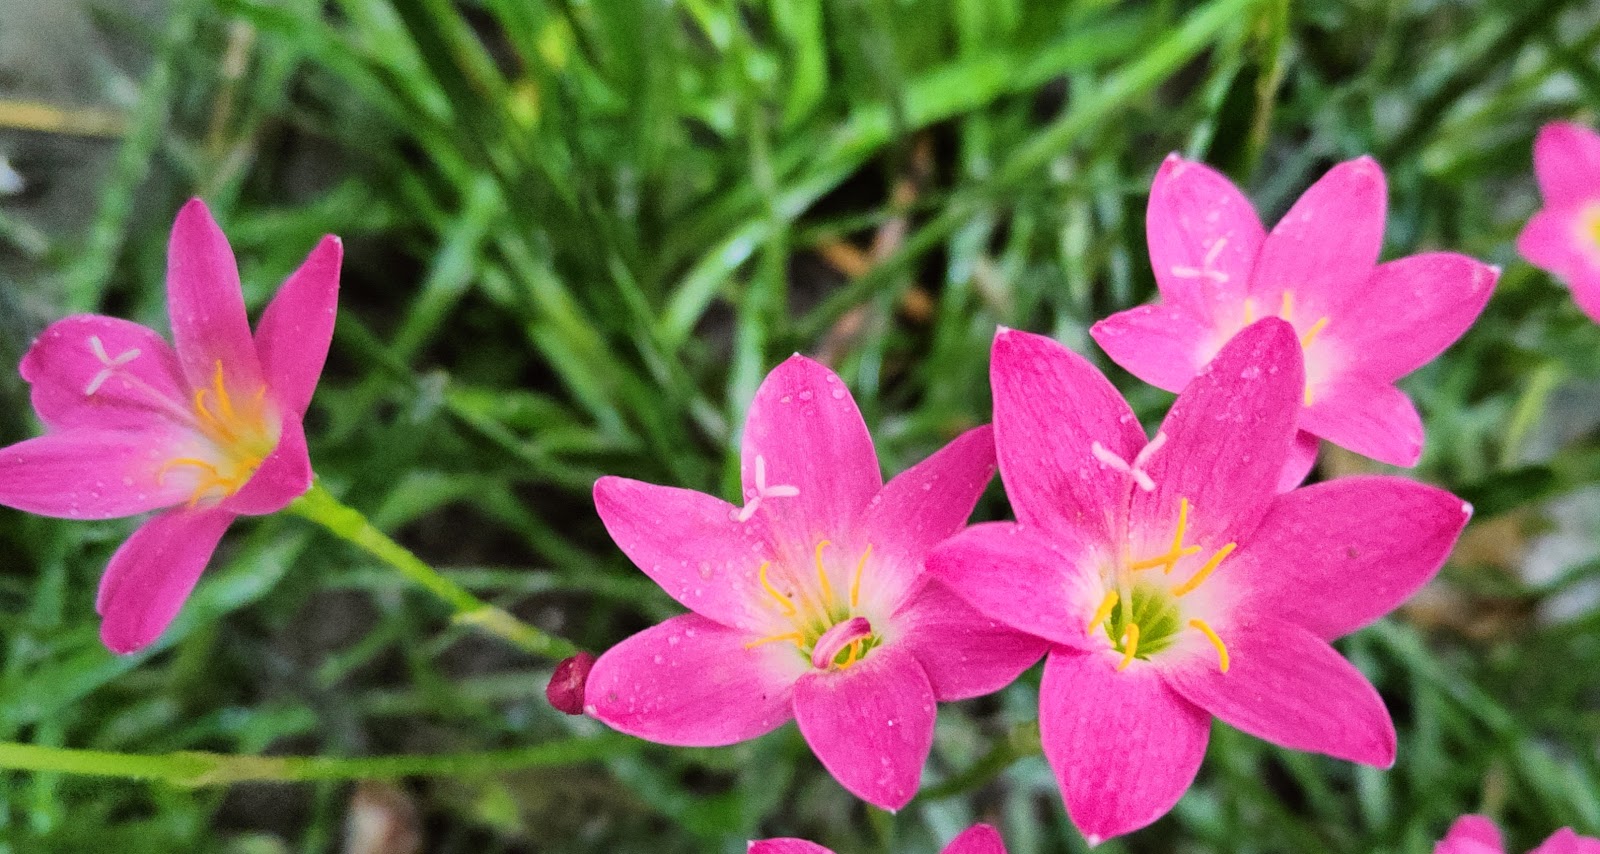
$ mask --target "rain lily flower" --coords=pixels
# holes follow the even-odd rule
[[[1006,854],[1005,846],[999,834],[991,825],[977,824],[958,836],[943,850],[941,854]],[[750,842],[748,850],[750,854],[835,854],[831,850],[811,842],[793,838],[782,838]]]
[[[1410,399],[1395,387],[1396,380],[1432,360],[1466,331],[1488,300],[1499,270],[1455,253],[1424,253],[1377,265],[1385,224],[1386,188],[1382,168],[1368,156],[1338,164],[1308,189],[1268,235],[1248,200],[1230,181],[1209,167],[1171,155],[1154,178],[1148,205],[1147,238],[1161,301],[1114,315],[1094,325],[1092,335],[1114,361],[1148,383],[1176,393],[1236,334],[1259,318],[1278,316],[1291,324],[1304,353],[1306,382],[1301,394],[1300,434],[1281,483],[1285,490],[1299,484],[1315,462],[1317,437],[1385,463],[1408,466],[1416,464],[1423,446],[1423,425]]]
[[[101,640],[116,653],[132,653],[153,642],[173,619],[235,516],[275,513],[309,488],[312,476],[301,420],[321,373],[333,330],[342,249],[338,237],[326,236],[284,284],[251,335],[232,249],[203,203],[196,198],[180,210],[171,235],[168,260],[168,303],[175,347],[150,328],[111,317],[81,314],[60,320],[41,333],[19,366],[46,434],[0,450],[0,504],[33,513],[71,519],[107,519],[167,509],[141,526],[114,554],[101,581],[96,606],[103,618]]]
[[[1578,306],[1593,320],[1600,323],[1600,133],[1582,126],[1564,122],[1553,122],[1540,129],[1534,145],[1534,167],[1545,206],[1530,219],[1518,238],[1517,250],[1531,263],[1568,282]]]
[[[587,678],[588,713],[624,733],[662,743],[687,746],[723,746],[762,735],[793,718],[821,762],[846,789],[881,808],[898,809],[914,796],[932,740],[936,702],[984,695],[1005,686],[1043,654],[1043,643],[995,624],[923,573],[923,558],[932,547],[961,529],[994,471],[994,446],[988,426],[968,431],[926,460],[884,485],[870,436],[851,396],[837,375],[798,354],[774,369],[759,388],[745,424],[742,452],[743,507],[697,492],[613,477],[601,478],[594,489],[598,512],[613,539],[635,564],[691,612],[630,637],[598,658]]]
[[[1493,823],[1484,817],[1476,815],[1466,815],[1457,820],[1450,829],[1446,837],[1435,846],[1434,854],[1505,854],[1505,847],[1500,833]],[[1578,836],[1569,828],[1563,828],[1548,838],[1529,854],[1600,854],[1600,839]]]
[[[1049,338],[1002,329],[995,339],[991,368],[998,466],[1018,522],[978,524],[933,551],[928,569],[989,617],[1050,642],[1041,689],[1040,738],[1072,819],[1092,844],[1143,827],[1168,811],[1190,785],[1204,754],[1212,716],[1273,743],[1381,767],[1393,764],[1397,738],[1389,715],[1373,686],[1328,643],[1390,612],[1437,572],[1469,517],[1470,507],[1444,491],[1394,477],[1355,476],[1279,494],[1277,480],[1293,441],[1304,381],[1298,336],[1288,322],[1268,317],[1235,336],[1183,391],[1151,441],[1114,387],[1087,361]]]

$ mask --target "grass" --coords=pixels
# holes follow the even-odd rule
[[[1152,294],[1142,223],[1148,179],[1174,149],[1227,170],[1272,219],[1331,162],[1371,151],[1391,181],[1386,258],[1433,248],[1457,249],[1506,267],[1488,312],[1454,349],[1404,383],[1423,411],[1430,441],[1415,477],[1456,490],[1480,511],[1455,559],[1417,604],[1341,645],[1382,690],[1400,726],[1400,762],[1385,773],[1271,747],[1218,724],[1200,781],[1168,819],[1098,850],[1109,852],[1426,852],[1458,813],[1484,809],[1525,849],[1562,824],[1600,833],[1600,610],[1593,485],[1600,480],[1600,334],[1556,284],[1515,257],[1511,240],[1535,206],[1529,141],[1542,120],[1600,116],[1600,10],[1575,1],[1295,4],[1272,0],[1124,3],[993,0],[620,3],[504,0],[177,0],[147,37],[152,55],[86,233],[39,236],[0,210],[0,246],[36,256],[26,280],[0,288],[0,363],[14,364],[30,335],[58,312],[105,309],[163,328],[161,281],[170,216],[189,194],[204,195],[232,237],[256,309],[325,231],[348,245],[339,333],[308,427],[317,469],[334,491],[476,595],[596,651],[676,610],[606,539],[588,499],[592,480],[606,472],[735,495],[735,431],[759,378],[792,350],[823,356],[849,381],[893,473],[987,416],[987,349],[996,324],[1050,333],[1098,359],[1087,325]],[[98,645],[92,602],[97,577],[128,523],[65,524],[0,512],[0,740],[140,753],[196,751],[330,757],[493,754],[598,735],[598,726],[553,712],[541,695],[551,664],[448,623],[446,610],[334,539],[288,516],[240,524],[178,622],[150,654],[118,660]],[[922,798],[896,816],[867,812],[824,774],[791,728],[734,749],[671,750],[620,739],[597,760],[510,771],[495,763],[406,779],[430,852],[740,852],[749,837],[802,834],[843,851],[928,851],[976,818],[1000,825],[1014,854],[1085,851],[1029,738],[1038,672],[998,696],[944,707]],[[338,849],[353,788],[348,782],[192,787],[33,773],[0,774],[0,851],[317,851]],[[1557,563],[1550,578],[1525,574],[1542,532],[1566,511],[1590,557]],[[2,438],[29,436],[25,389],[0,384]],[[1171,399],[1113,372],[1149,424]],[[996,487],[978,517],[1008,514]]]

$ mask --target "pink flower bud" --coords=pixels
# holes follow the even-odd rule
[[[570,715],[581,715],[584,711],[585,686],[590,672],[596,660],[593,654],[586,652],[580,652],[558,663],[546,690],[547,699],[555,709]]]

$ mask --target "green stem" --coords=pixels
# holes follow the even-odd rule
[[[489,632],[532,654],[555,659],[567,658],[579,651],[572,643],[521,621],[503,609],[485,602],[419,559],[414,554],[374,527],[362,513],[342,503],[317,481],[307,493],[288,506],[289,511],[315,523],[380,560],[451,607],[454,622],[470,625]]]
[[[984,785],[1020,759],[1040,754],[1042,750],[1037,721],[1028,721],[1017,725],[984,756],[967,769],[934,786],[929,787],[918,794],[916,800],[922,802],[933,801],[965,793]]]
[[[373,757],[288,757],[233,755],[191,751],[145,755],[8,743],[0,743],[0,769],[148,780],[189,787],[228,785],[243,782],[271,782],[288,783],[356,779],[389,779],[416,776],[460,776],[496,773],[531,768],[564,766],[602,759],[634,740],[610,734],[593,737],[568,739],[527,747],[475,753]]]

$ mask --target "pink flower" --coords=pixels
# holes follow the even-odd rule
[[[703,493],[606,476],[595,485],[596,508],[615,542],[641,569],[690,611],[627,639],[601,656],[589,674],[586,695],[589,713],[620,731],[661,743],[691,746],[726,745],[759,736],[793,718],[822,763],[847,790],[883,808],[898,809],[914,796],[932,740],[936,703],[998,691],[1039,658],[1043,643],[995,624],[923,574],[923,558],[934,545],[961,530],[994,470],[994,447],[988,426],[969,431],[926,460],[883,485],[873,445],[855,403],[837,375],[798,354],[774,369],[759,388],[745,424],[741,469],[746,503],[742,509]]]
[[[1299,484],[1316,460],[1317,437],[1389,464],[1415,465],[1423,444],[1423,427],[1411,400],[1394,386],[1396,380],[1433,359],[1464,333],[1486,305],[1499,270],[1455,253],[1424,253],[1376,265],[1383,238],[1387,189],[1381,167],[1367,156],[1337,165],[1306,191],[1268,235],[1248,200],[1225,177],[1206,166],[1171,155],[1154,178],[1148,206],[1147,237],[1161,301],[1117,314],[1094,325],[1091,334],[1112,359],[1146,382],[1177,393],[1236,333],[1260,317],[1278,316],[1291,323],[1304,353],[1306,376],[1299,425],[1302,430],[1283,476],[1285,490]]]
[[[1505,854],[1505,848],[1499,831],[1489,819],[1476,815],[1466,815],[1457,820],[1450,829],[1445,839],[1439,842],[1434,850],[1434,854]],[[1563,828],[1551,836],[1529,854],[1600,854],[1600,839],[1578,836],[1569,828]]]
[[[977,824],[958,836],[943,850],[941,854],[1006,854],[1005,846],[999,834],[991,825]],[[781,838],[750,842],[748,850],[749,854],[835,854],[831,850],[811,842],[793,838]]]
[[[144,524],[114,554],[100,584],[96,606],[103,619],[101,637],[117,654],[138,651],[156,639],[179,611],[229,524],[236,516],[275,513],[310,487],[312,475],[301,422],[322,369],[332,334],[342,248],[337,237],[327,236],[282,287],[251,336],[232,250],[203,203],[195,198],[178,213],[169,246],[168,293],[175,348],[151,329],[120,319],[94,315],[69,316],[44,330],[23,359],[19,372],[31,385],[32,402],[47,431],[43,436],[0,449],[0,504],[42,515],[78,519],[116,518],[172,507]]]
[[[1578,306],[1595,321],[1600,323],[1600,133],[1575,124],[1555,121],[1541,128],[1534,145],[1534,166],[1545,206],[1532,217],[1517,239],[1517,250],[1531,263],[1568,282]]]
[[[1393,764],[1396,735],[1375,688],[1328,644],[1395,608],[1437,572],[1467,520],[1471,509],[1446,492],[1394,477],[1351,477],[1279,494],[1276,483],[1293,440],[1304,380],[1298,338],[1288,322],[1266,318],[1236,335],[1182,392],[1151,442],[1123,398],[1089,362],[1046,337],[1004,330],[995,339],[991,369],[999,469],[1018,522],[976,525],[941,546],[928,559],[929,570],[986,615],[1050,642],[1041,689],[1040,726],[1044,752],[1058,779],[1069,814],[1091,843],[1138,829],[1166,813],[1191,784],[1205,750],[1212,716],[1273,743],[1381,767]]]

